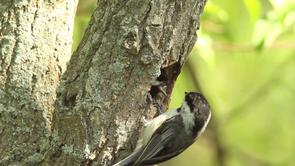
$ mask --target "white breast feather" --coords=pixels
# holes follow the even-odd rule
[[[144,145],[146,145],[149,140],[150,139],[152,135],[155,131],[165,120],[170,118],[178,114],[179,113],[175,110],[170,110],[149,121],[145,124],[143,129],[142,130],[141,135],[137,143],[136,149],[140,148]]]

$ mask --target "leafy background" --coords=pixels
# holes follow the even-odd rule
[[[201,19],[201,28],[198,33],[199,38],[193,50],[176,83],[171,100],[170,108],[176,108],[181,104],[185,91],[201,91],[209,101],[213,113],[213,117],[206,131],[197,142],[182,154],[175,158],[160,165],[163,166],[192,166],[196,165],[205,166],[295,166],[295,43],[295,0],[209,0]],[[77,47],[87,25],[90,16],[96,5],[94,0],[79,2],[75,24],[73,51]]]

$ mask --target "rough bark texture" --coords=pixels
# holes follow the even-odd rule
[[[101,0],[93,15],[85,35],[78,49],[71,58],[66,72],[63,76],[58,93],[54,123],[54,131],[53,138],[57,151],[48,160],[51,164],[70,165],[109,165],[115,161],[118,156],[123,157],[130,153],[134,147],[143,118],[150,119],[153,115],[152,102],[167,103],[168,99],[157,88],[161,86],[169,96],[180,69],[196,40],[196,32],[199,21],[199,16],[206,1],[186,0],[179,0],[175,1],[167,0],[119,0],[115,1]],[[161,81],[161,85],[154,86],[156,80]],[[149,94],[152,100],[148,99]]]
[[[0,119],[0,153],[7,157],[0,157],[0,162],[5,164],[15,162],[33,164],[37,163],[45,165],[110,165],[132,151],[135,145],[143,120],[152,118],[156,112],[153,103],[164,103],[164,110],[167,105],[175,81],[184,63],[196,40],[196,31],[199,25],[199,17],[207,0],[100,0],[81,43],[71,59],[63,76],[56,95],[54,93],[65,62],[69,54],[71,41],[69,37],[72,30],[72,26],[75,4],[72,0],[45,2],[30,0],[12,1],[6,0],[0,4],[1,15],[0,34],[1,49],[0,74]],[[162,93],[160,88],[167,92],[167,97]]]
[[[1,0],[0,3],[0,165],[30,164],[35,164],[41,161],[49,145],[47,140],[51,130],[52,111],[54,110],[54,102],[56,98],[56,90],[62,73],[65,69],[67,60],[70,59],[72,39],[71,40],[76,3],[74,0],[68,1],[61,1],[21,0],[16,1],[8,0]]]

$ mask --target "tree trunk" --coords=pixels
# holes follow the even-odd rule
[[[56,98],[56,89],[59,83],[60,77],[66,66],[66,62],[70,59],[71,54],[71,50],[73,26],[76,4],[77,1],[53,1],[46,2],[39,0],[20,0],[16,1],[8,0],[1,0],[0,3],[0,165],[14,165],[18,163],[35,164],[39,162],[43,157],[49,146],[48,137],[51,131],[52,114],[54,109],[54,102]]]
[[[199,25],[199,16],[205,4],[205,0],[132,0],[118,1],[100,0],[78,49],[72,56],[55,95],[55,91],[65,62],[70,50],[73,16],[76,3],[70,1],[55,1],[51,3],[29,2],[23,0],[22,3],[0,2],[9,7],[3,9],[0,26],[1,52],[0,69],[1,73],[0,110],[0,155],[0,163],[6,164],[14,162],[34,164],[53,165],[110,165],[132,151],[135,145],[143,120],[152,118],[155,114],[155,108],[153,103],[163,104],[165,109],[168,103],[173,86],[183,64],[196,41],[196,31]]]

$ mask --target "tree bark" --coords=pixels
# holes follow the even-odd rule
[[[64,64],[62,58],[69,55],[69,47],[71,40],[67,37],[72,31],[72,22],[74,13],[75,3],[71,1],[55,1],[51,3],[29,2],[23,5],[27,9],[11,7],[7,12],[15,13],[15,26],[6,31],[1,20],[0,33],[2,39],[3,33],[11,33],[12,39],[5,39],[7,44],[0,47],[5,52],[1,62],[1,82],[4,87],[1,91],[0,112],[1,117],[0,133],[1,137],[0,152],[5,154],[5,158],[0,158],[0,163],[9,163],[13,161],[51,165],[110,165],[130,153],[134,147],[144,119],[151,119],[155,114],[154,103],[163,104],[166,109],[173,86],[182,66],[197,39],[196,31],[199,25],[199,17],[204,7],[206,0],[180,0],[176,1],[168,0],[100,0],[97,8],[94,12],[84,36],[78,48],[69,61],[66,71],[63,75],[56,94],[54,93]],[[42,7],[42,14],[48,14],[37,24],[40,29],[36,35],[33,30],[27,34],[23,34],[23,27],[30,29],[32,23],[27,21],[22,24],[19,23],[24,13],[28,15],[25,19],[38,20],[30,6]],[[53,14],[53,10],[63,8],[59,13]],[[11,14],[6,15],[3,19],[11,18]],[[21,154],[16,161],[14,154]],[[55,17],[59,14],[63,15],[63,18]],[[161,91],[165,91],[166,95]]]
[[[74,18],[77,1],[64,1],[20,0],[16,1],[8,0],[1,0],[0,3],[0,165],[35,164],[41,161],[49,146],[48,137],[51,131],[52,114],[54,109],[54,102],[56,98],[56,89],[58,85],[60,77],[66,66],[66,62],[70,59]]]

